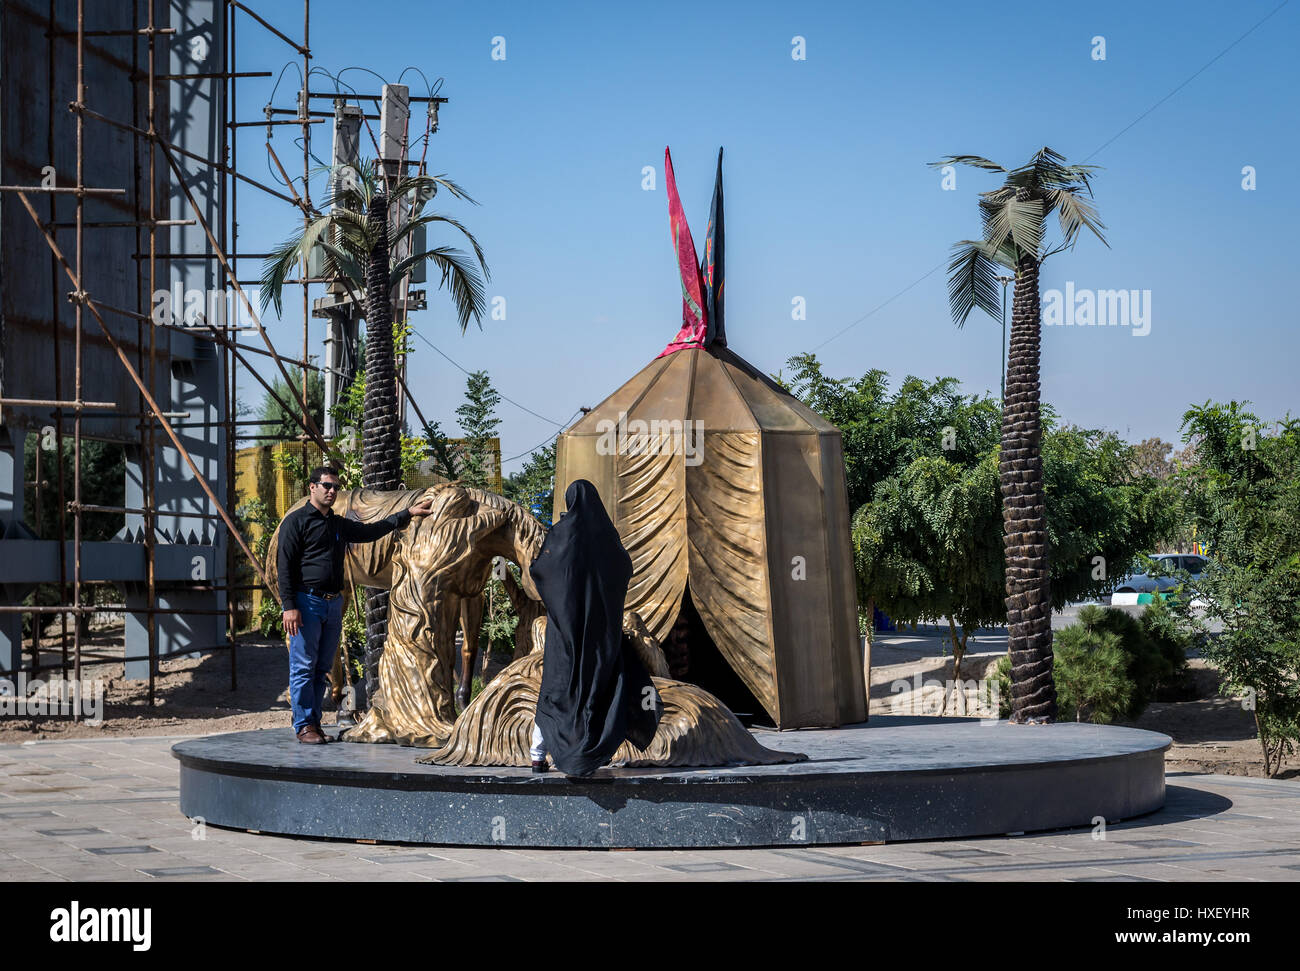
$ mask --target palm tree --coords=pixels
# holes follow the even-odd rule
[[[1052,669],[1051,603],[1044,487],[1040,451],[1040,266],[1051,255],[1073,247],[1085,227],[1107,246],[1092,198],[1091,181],[1097,165],[1068,165],[1064,157],[1045,146],[1026,164],[1010,171],[979,156],[952,156],[930,164],[935,167],[961,164],[1006,175],[1001,187],[979,194],[984,238],[956,242],[949,268],[948,290],[953,318],[959,329],[975,307],[1000,319],[997,278],[1000,267],[1014,271],[1015,286],[1001,434],[1000,487],[1003,504],[1007,621],[1012,672],[1011,721],[1018,723],[1051,722],[1056,716],[1056,694]],[[1062,240],[1053,247],[1046,244],[1045,222],[1054,211],[1058,216]]]
[[[441,271],[440,285],[450,289],[462,335],[472,318],[480,324],[485,308],[483,281],[489,275],[482,249],[472,234],[452,216],[422,211],[441,187],[458,199],[474,202],[457,184],[444,176],[385,177],[377,163],[370,162],[357,169],[345,165],[332,173],[327,212],[314,212],[301,232],[287,241],[268,258],[263,266],[261,300],[263,313],[271,302],[281,313],[283,285],[297,265],[305,279],[307,258],[315,246],[324,253],[325,277],[344,286],[366,319],[362,457],[362,487],[389,490],[401,487],[401,434],[393,335],[393,291],[415,266],[428,260]],[[387,627],[388,591],[367,591],[366,698],[373,698]],[[413,241],[416,228],[437,223],[449,224],[468,240],[484,278],[462,250],[443,246],[395,259],[403,241]],[[394,202],[410,199],[410,216],[395,227],[390,226]]]

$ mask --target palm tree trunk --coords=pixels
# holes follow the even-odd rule
[[[1041,337],[1037,258],[1028,254],[1018,262],[1001,437],[1000,486],[1003,503],[1007,627],[1012,670],[1011,720],[1017,723],[1053,721],[1057,712],[1053,670],[1050,586],[1044,491],[1040,450],[1040,365]]]
[[[397,410],[391,302],[389,283],[388,205],[386,195],[379,193],[372,198],[367,214],[367,222],[376,239],[367,261],[366,377],[363,423],[362,483],[365,488],[391,490],[400,488],[400,430]],[[366,699],[374,699],[378,689],[378,668],[386,640],[389,592],[368,587],[366,597],[367,643],[365,657]]]

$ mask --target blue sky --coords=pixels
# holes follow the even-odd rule
[[[960,168],[953,192],[925,163],[950,154],[979,154],[1013,167],[1047,144],[1074,161],[1102,165],[1094,190],[1111,248],[1090,237],[1044,264],[1042,288],[1150,290],[1150,333],[1136,338],[1129,327],[1044,328],[1042,394],[1068,422],[1113,429],[1133,442],[1154,434],[1175,442],[1184,409],[1206,400],[1249,399],[1266,420],[1295,411],[1299,337],[1291,245],[1300,204],[1294,191],[1300,4],[1289,3],[1224,53],[1280,2],[1047,5],[747,3],[371,3],[313,0],[311,62],[335,74],[356,65],[396,82],[407,66],[443,81],[441,127],[429,146],[430,171],[452,175],[481,205],[448,204],[484,244],[492,274],[487,293],[506,298],[507,318],[459,333],[447,294],[435,291],[414,325],[465,369],[487,369],[498,390],[544,418],[503,402],[501,437],[507,459],[546,442],[581,405],[593,406],[658,354],[680,324],[680,292],[669,234],[661,159],[669,144],[688,221],[702,249],[718,145],[726,146],[727,326],[730,347],[764,371],[775,372],[794,354],[815,349],[829,374],[956,375],[970,392],[998,391],[1000,322],[976,314],[958,331],[948,312],[944,266],[952,242],[978,234],[977,194],[998,184],[995,176]],[[411,364],[412,388],[425,414],[453,432],[466,376],[418,339]],[[286,237],[295,222],[292,208],[241,190],[241,246],[261,252]],[[239,69],[280,71],[292,52],[245,17],[240,24]],[[261,128],[241,131],[241,169],[271,182]],[[291,37],[302,32],[301,4],[279,0],[256,8]],[[259,118],[271,81],[240,81],[240,120]],[[267,321],[280,347],[296,349],[301,321],[293,298],[281,322]],[[296,172],[290,127],[276,132],[276,153]],[[291,108],[299,72],[287,70],[274,101]],[[378,93],[379,79],[356,69],[342,79],[366,93]],[[642,167],[656,169],[656,190],[642,190]],[[806,300],[807,320],[790,319],[794,297]],[[806,40],[806,60],[791,58],[793,37]],[[1244,166],[1255,167],[1256,189],[1242,190]],[[312,150],[329,157],[325,125]],[[505,60],[490,57],[497,36],[505,38]],[[1106,60],[1092,57],[1097,35],[1105,38]],[[403,80],[424,95],[424,83],[413,70]]]

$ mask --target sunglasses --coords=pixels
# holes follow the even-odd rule
[[[316,484],[326,491],[338,491],[340,487],[340,483],[334,482],[318,482]]]

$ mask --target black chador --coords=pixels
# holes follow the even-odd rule
[[[567,511],[551,529],[529,570],[548,614],[541,685],[535,720],[556,766],[570,776],[584,776],[608,762],[625,738],[641,749],[651,744],[662,708],[650,678],[631,644],[624,644],[621,618],[632,571],[632,562],[592,483],[579,479],[570,484],[565,495]]]

